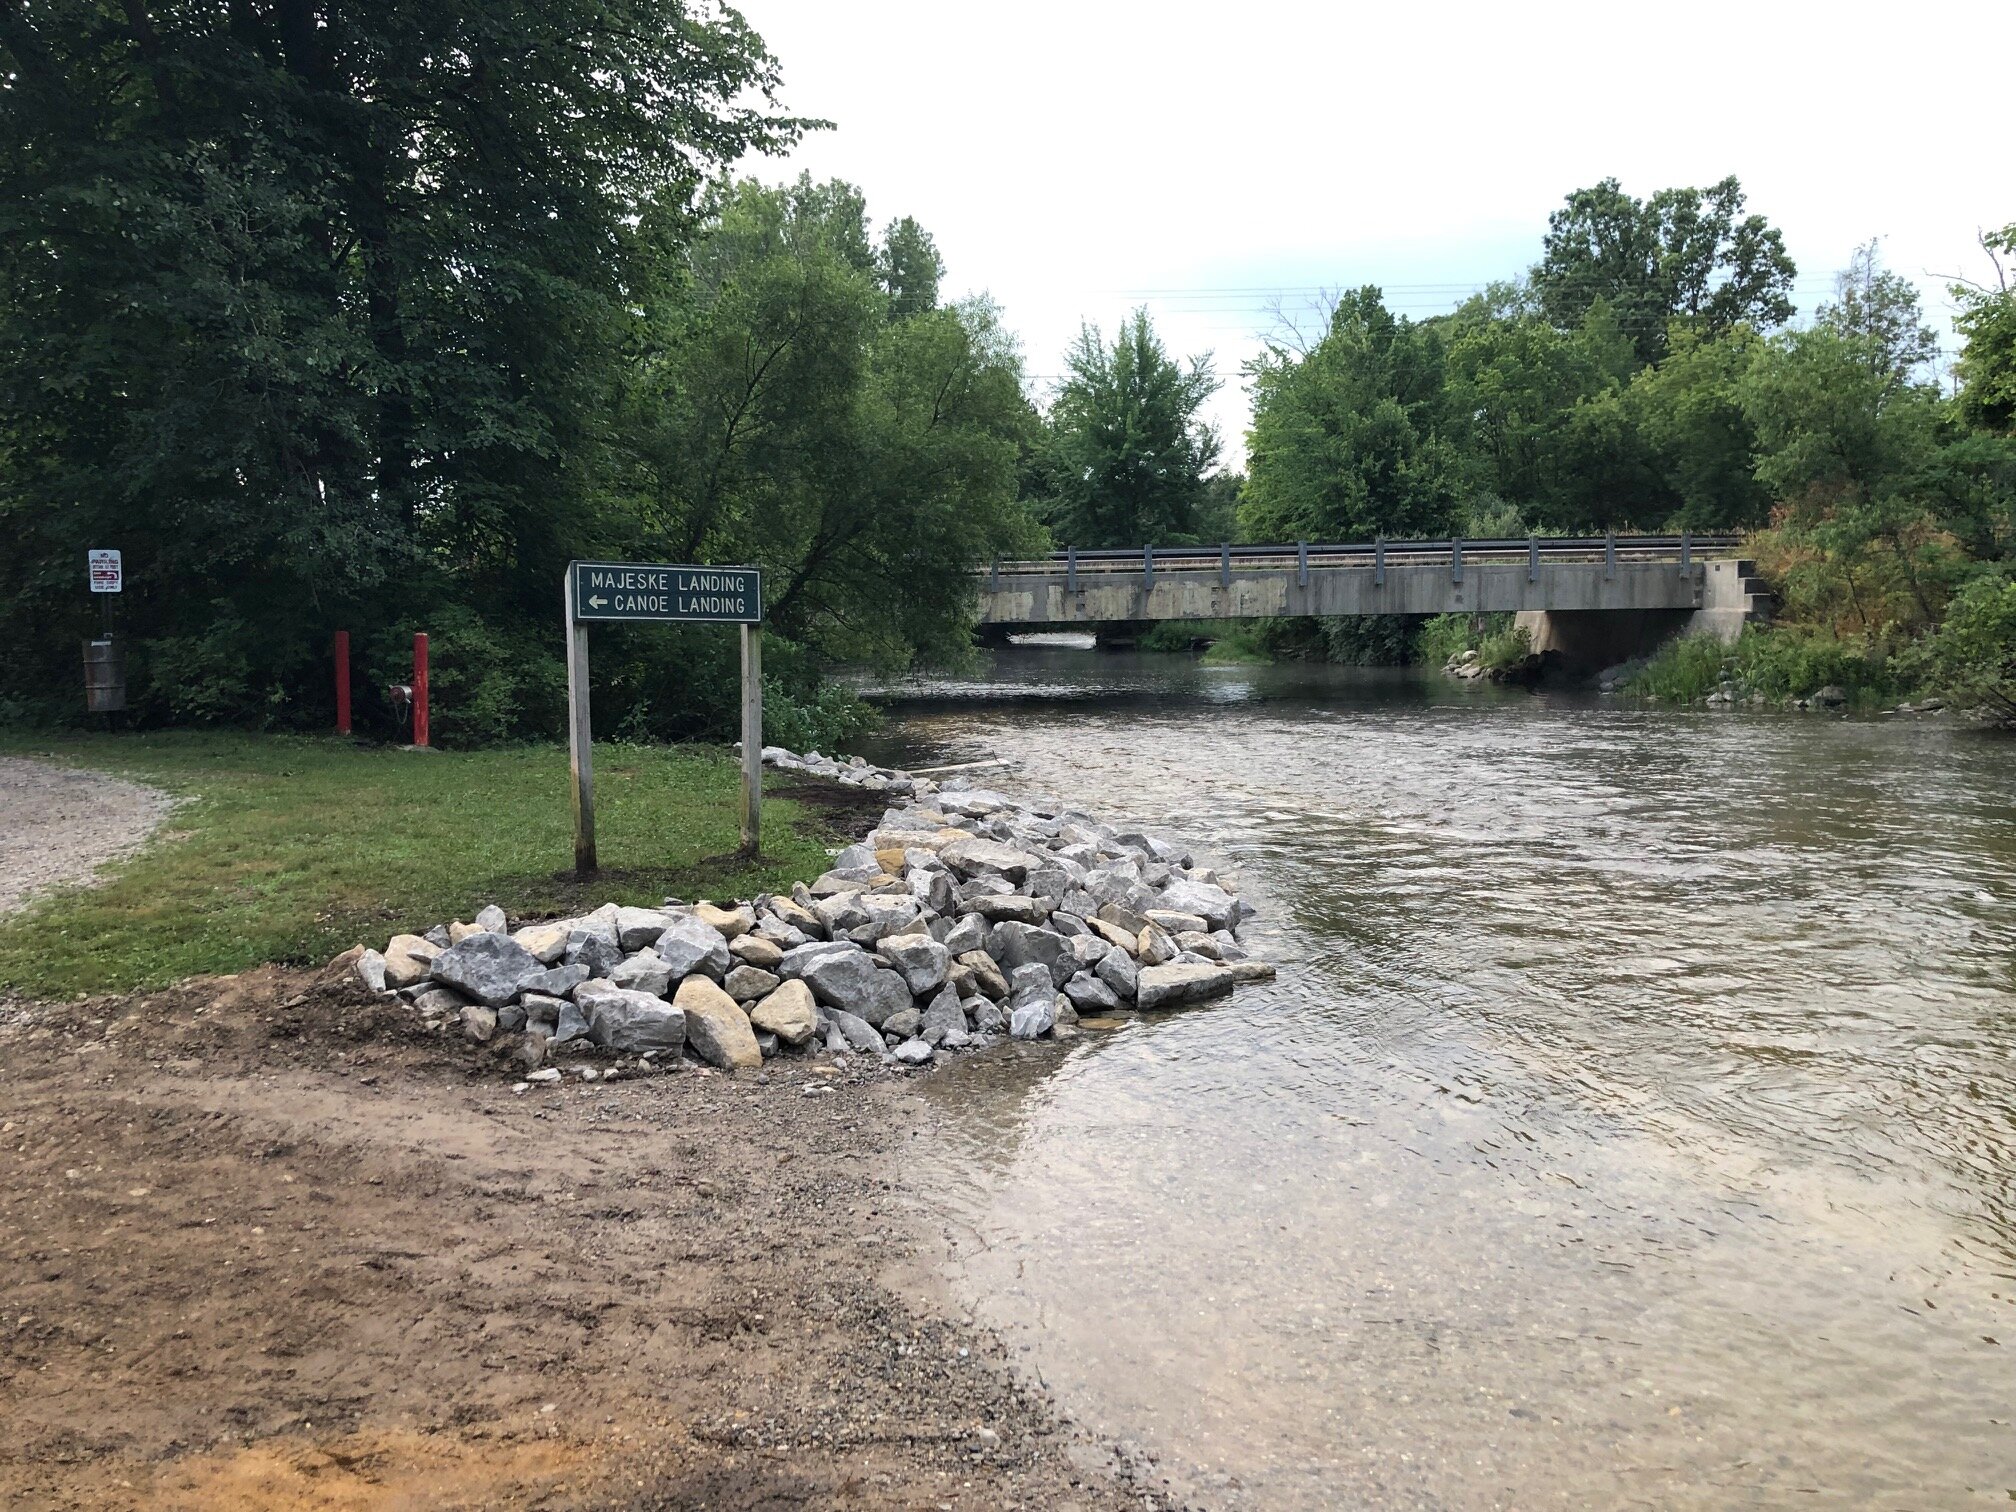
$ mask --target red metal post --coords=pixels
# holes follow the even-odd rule
[[[336,729],[339,736],[352,734],[349,632],[339,630],[334,633],[334,652],[336,719]]]
[[[414,637],[413,664],[413,700],[412,723],[413,745],[426,748],[429,744],[429,695],[428,638],[425,633],[416,633]]]

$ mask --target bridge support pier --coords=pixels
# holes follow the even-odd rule
[[[1528,630],[1533,650],[1541,655],[1548,668],[1584,676],[1653,652],[1667,640],[1682,634],[1706,634],[1733,645],[1746,623],[1768,622],[1772,598],[1749,561],[1731,558],[1704,563],[1700,607],[1695,609],[1543,610],[1518,612],[1514,622]]]

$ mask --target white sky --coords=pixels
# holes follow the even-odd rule
[[[1880,234],[1887,263],[1922,282],[1935,326],[1949,331],[1945,273],[1984,274],[1975,231],[2016,220],[2008,68],[2016,52],[2016,3],[1953,0],[1913,19],[1872,4],[1711,0],[1682,7],[1578,3],[1331,6],[1252,0],[1235,5],[1041,0],[985,5],[905,0],[743,0],[743,11],[782,62],[787,109],[836,122],[787,159],[748,165],[771,182],[805,171],[860,184],[878,222],[910,213],[934,235],[947,266],[946,294],[986,290],[1002,305],[1042,397],[1082,319],[1110,329],[1134,304],[1147,304],[1172,352],[1213,351],[1225,386],[1213,408],[1231,462],[1238,462],[1249,407],[1237,372],[1280,303],[1305,312],[1318,290],[1381,283],[1395,309],[1426,316],[1536,261],[1548,214],[1570,190],[1615,174],[1633,194],[1739,175],[1754,209],[1781,228],[1800,271],[1794,299],[1808,315],[1858,241]]]

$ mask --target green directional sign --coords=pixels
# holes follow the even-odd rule
[[[572,564],[572,615],[577,622],[708,622],[753,624],[762,622],[760,570],[754,568],[624,563],[576,562]]]

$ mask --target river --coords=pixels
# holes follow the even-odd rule
[[[924,1182],[954,1292],[1087,1427],[1148,1455],[1178,1493],[1219,1508],[2007,1507],[2016,1484],[2016,745],[1927,720],[1696,712],[1467,685],[1428,675],[1315,666],[1231,667],[1054,645],[1005,649],[975,678],[903,685],[874,756],[914,764],[1005,756],[1018,765],[997,783],[1160,825],[1232,870],[1262,913],[1246,933],[1281,975],[1224,1003],[963,1062],[925,1083],[952,1132]]]

